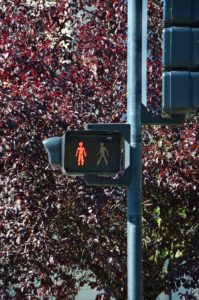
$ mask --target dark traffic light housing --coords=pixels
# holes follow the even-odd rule
[[[175,115],[188,115],[196,112],[199,106],[199,42],[198,44],[199,36],[199,0],[164,0],[163,15],[164,28],[163,31],[163,79],[162,106],[163,114],[172,116]]]

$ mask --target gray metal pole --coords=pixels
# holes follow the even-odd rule
[[[128,189],[128,213],[127,236],[127,252],[128,300],[142,300],[142,257],[141,234],[141,202],[142,190],[141,183],[142,185],[141,168],[141,113],[142,67],[142,0],[129,0],[128,3],[128,93],[127,116],[127,121],[131,126],[131,141],[130,166],[131,180]]]
[[[172,298],[172,290],[170,290],[169,299],[170,300],[172,300],[173,296]]]
[[[147,10],[148,0],[142,0],[142,104],[145,106],[147,106],[147,27],[148,12]]]

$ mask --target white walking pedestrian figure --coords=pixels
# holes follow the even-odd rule
[[[109,156],[108,149],[105,147],[103,142],[101,142],[100,145],[99,152],[96,154],[99,155],[99,159],[98,159],[97,164],[98,166],[101,162],[102,160],[102,158],[107,166],[108,164],[108,162],[107,157]]]

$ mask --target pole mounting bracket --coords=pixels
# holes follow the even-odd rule
[[[141,121],[142,125],[179,125],[183,124],[183,123],[185,119],[185,115],[173,115],[169,118],[158,116],[154,116],[149,112],[148,111],[146,107],[142,104],[141,107]]]

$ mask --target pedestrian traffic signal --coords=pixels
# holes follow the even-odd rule
[[[121,134],[117,132],[95,131],[68,131],[65,135],[63,141],[63,167],[66,173],[78,175],[79,174],[93,174],[114,175],[118,173],[121,169],[122,138]]]
[[[122,162],[123,140],[122,135],[116,131],[100,131],[86,130],[84,131],[68,131],[61,137],[52,137],[44,141],[43,143],[48,154],[49,163],[54,167],[60,167],[63,173],[71,175],[79,175],[94,174],[114,176],[121,171]]]

